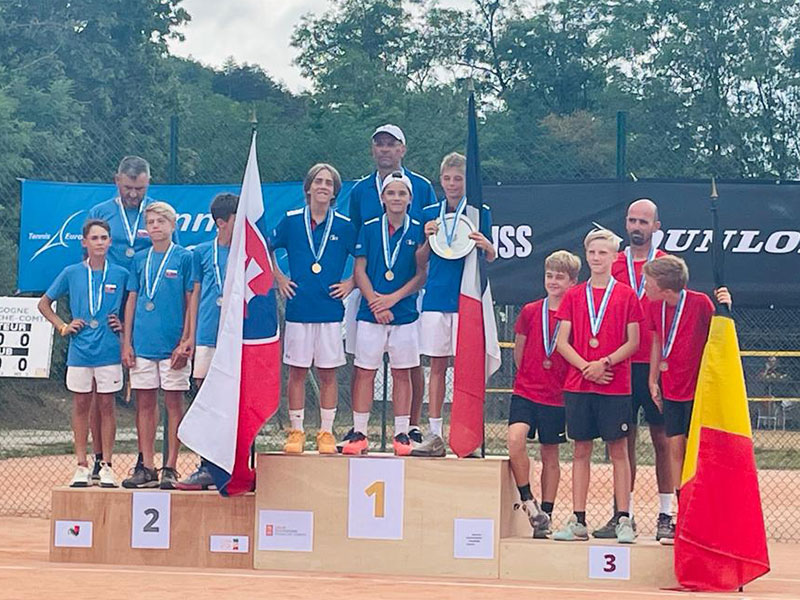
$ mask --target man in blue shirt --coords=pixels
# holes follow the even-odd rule
[[[402,171],[412,184],[412,197],[408,212],[410,217],[422,222],[422,209],[437,202],[435,191],[430,181],[421,175],[406,168],[402,164],[407,149],[405,135],[401,128],[392,124],[386,124],[377,128],[372,135],[371,152],[376,168],[373,172],[358,181],[350,191],[349,204],[349,214],[357,233],[365,222],[384,215],[384,210],[380,195],[381,183],[391,172]],[[422,442],[422,436],[418,426],[424,391],[424,376],[420,366],[411,369],[412,392],[412,425],[408,433],[414,443]],[[350,353],[354,353],[356,333],[356,315],[360,301],[360,291],[356,290],[346,301],[346,350]]]
[[[270,250],[282,248],[287,251],[291,279],[277,276],[279,290],[287,300],[283,363],[289,366],[288,397],[290,428],[283,452],[294,454],[303,453],[305,441],[304,423],[305,383],[308,370],[314,364],[320,384],[321,427],[316,437],[319,454],[336,454],[336,444],[332,430],[336,412],[338,393],[336,369],[346,363],[342,337],[342,323],[344,316],[343,298],[354,288],[352,277],[342,281],[345,265],[355,246],[355,231],[349,218],[337,212],[332,206],[341,188],[341,179],[337,170],[329,164],[319,162],[308,171],[303,184],[306,202],[305,208],[288,211],[269,237]]]
[[[425,266],[417,251],[423,240],[421,223],[406,213],[412,197],[412,183],[403,172],[398,171],[388,175],[382,182],[381,197],[386,209],[384,215],[367,221],[361,229],[356,247],[354,278],[362,294],[359,310],[356,342],[353,405],[354,430],[342,450],[343,454],[354,455],[366,454],[368,449],[367,428],[373,397],[375,373],[382,363],[384,352],[388,352],[393,381],[392,395],[395,425],[393,447],[396,455],[407,456],[411,451],[411,442],[408,435],[410,421],[411,395],[410,368],[419,367],[417,293],[425,281]]]
[[[430,357],[429,394],[428,412],[431,435],[412,451],[413,456],[445,456],[446,450],[442,433],[443,420],[441,414],[445,396],[446,372],[450,358],[455,356],[455,344],[458,326],[458,305],[465,258],[450,260],[430,252],[429,236],[437,234],[446,213],[453,213],[457,220],[466,207],[465,186],[466,157],[454,152],[444,157],[440,169],[440,181],[446,197],[436,204],[423,208],[423,218],[426,241],[423,249],[430,257],[420,320],[421,341],[420,350],[422,354]],[[478,251],[484,252],[489,263],[496,259],[496,251],[491,242],[491,219],[488,206],[484,205],[481,215],[480,231],[470,233],[469,238],[474,240]]]
[[[192,251],[193,263],[193,311],[196,315],[196,335],[195,354],[193,364],[193,376],[199,389],[207,374],[215,351],[217,339],[227,263],[239,199],[237,195],[226,193],[220,193],[215,196],[210,205],[210,211],[217,228],[217,233],[214,240],[197,245]],[[201,457],[201,463],[198,469],[188,477],[177,484],[179,490],[205,490],[216,486],[205,459]]]
[[[102,449],[99,477],[101,487],[118,487],[111,465],[116,428],[114,394],[122,389],[123,380],[121,362],[119,332],[121,328],[119,318],[128,272],[118,265],[110,264],[106,256],[111,241],[109,225],[103,221],[91,219],[84,224],[81,244],[86,249],[86,261],[65,267],[39,301],[38,309],[62,336],[70,336],[67,363],[66,386],[73,394],[72,424],[78,465],[70,485],[74,487],[88,487],[92,485],[92,477],[87,461],[87,448],[90,408],[95,388],[96,402],[100,412],[99,428],[102,436]],[[66,324],[52,309],[51,302],[67,295],[72,319]]]
[[[128,282],[129,295],[125,306],[124,337],[122,355],[124,365],[130,368],[131,388],[137,391],[137,430],[143,462],[122,485],[127,488],[142,488],[157,487],[159,483],[154,464],[155,418],[157,411],[157,394],[159,386],[164,392],[168,421],[167,435],[169,450],[159,486],[163,489],[174,489],[177,482],[176,465],[179,447],[177,429],[183,414],[183,394],[189,389],[190,359],[194,349],[195,329],[192,307],[193,284],[191,252],[171,242],[176,220],[175,210],[168,203],[152,202],[145,210],[146,227],[153,244],[150,249],[138,252],[135,257]]]

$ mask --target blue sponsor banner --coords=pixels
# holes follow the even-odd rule
[[[82,259],[81,231],[89,210],[93,206],[118,195],[114,184],[74,183],[22,180],[21,185],[21,218],[18,267],[18,291],[23,292],[43,292],[63,268]],[[148,196],[170,203],[178,213],[177,225],[182,246],[190,247],[213,238],[216,230],[208,207],[215,195],[222,192],[240,194],[241,186],[237,184],[199,185],[153,185],[149,187]],[[304,202],[301,182],[262,184],[268,229],[274,227],[286,211],[303,206]],[[344,182],[337,204],[337,209],[347,215],[349,206],[349,192],[355,182]],[[285,256],[278,255],[281,269],[286,270]]]

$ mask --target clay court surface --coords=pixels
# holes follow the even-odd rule
[[[245,570],[204,570],[49,563],[48,558],[49,520],[29,518],[0,518],[0,599],[90,599],[123,598],[127,600],[164,598],[168,596],[201,600],[215,598],[279,598],[283,600],[357,598],[388,600],[414,598],[418,600],[450,599],[467,600],[506,598],[551,598],[561,600],[591,600],[678,598],[710,598],[730,600],[756,600],[800,598],[800,545],[771,545],[772,573],[747,587],[743,594],[693,594],[653,589],[635,588],[611,589],[579,585],[560,586],[523,582],[451,579],[409,578]]]

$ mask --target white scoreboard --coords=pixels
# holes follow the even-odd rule
[[[37,310],[38,298],[14,297],[0,297],[0,377],[15,377],[48,378],[50,373],[53,338],[53,327]]]

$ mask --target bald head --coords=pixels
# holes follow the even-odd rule
[[[629,205],[626,217],[626,230],[632,246],[643,246],[649,248],[653,233],[660,229],[660,222],[658,219],[658,209],[656,204],[651,200],[646,198],[642,198],[635,201]]]

